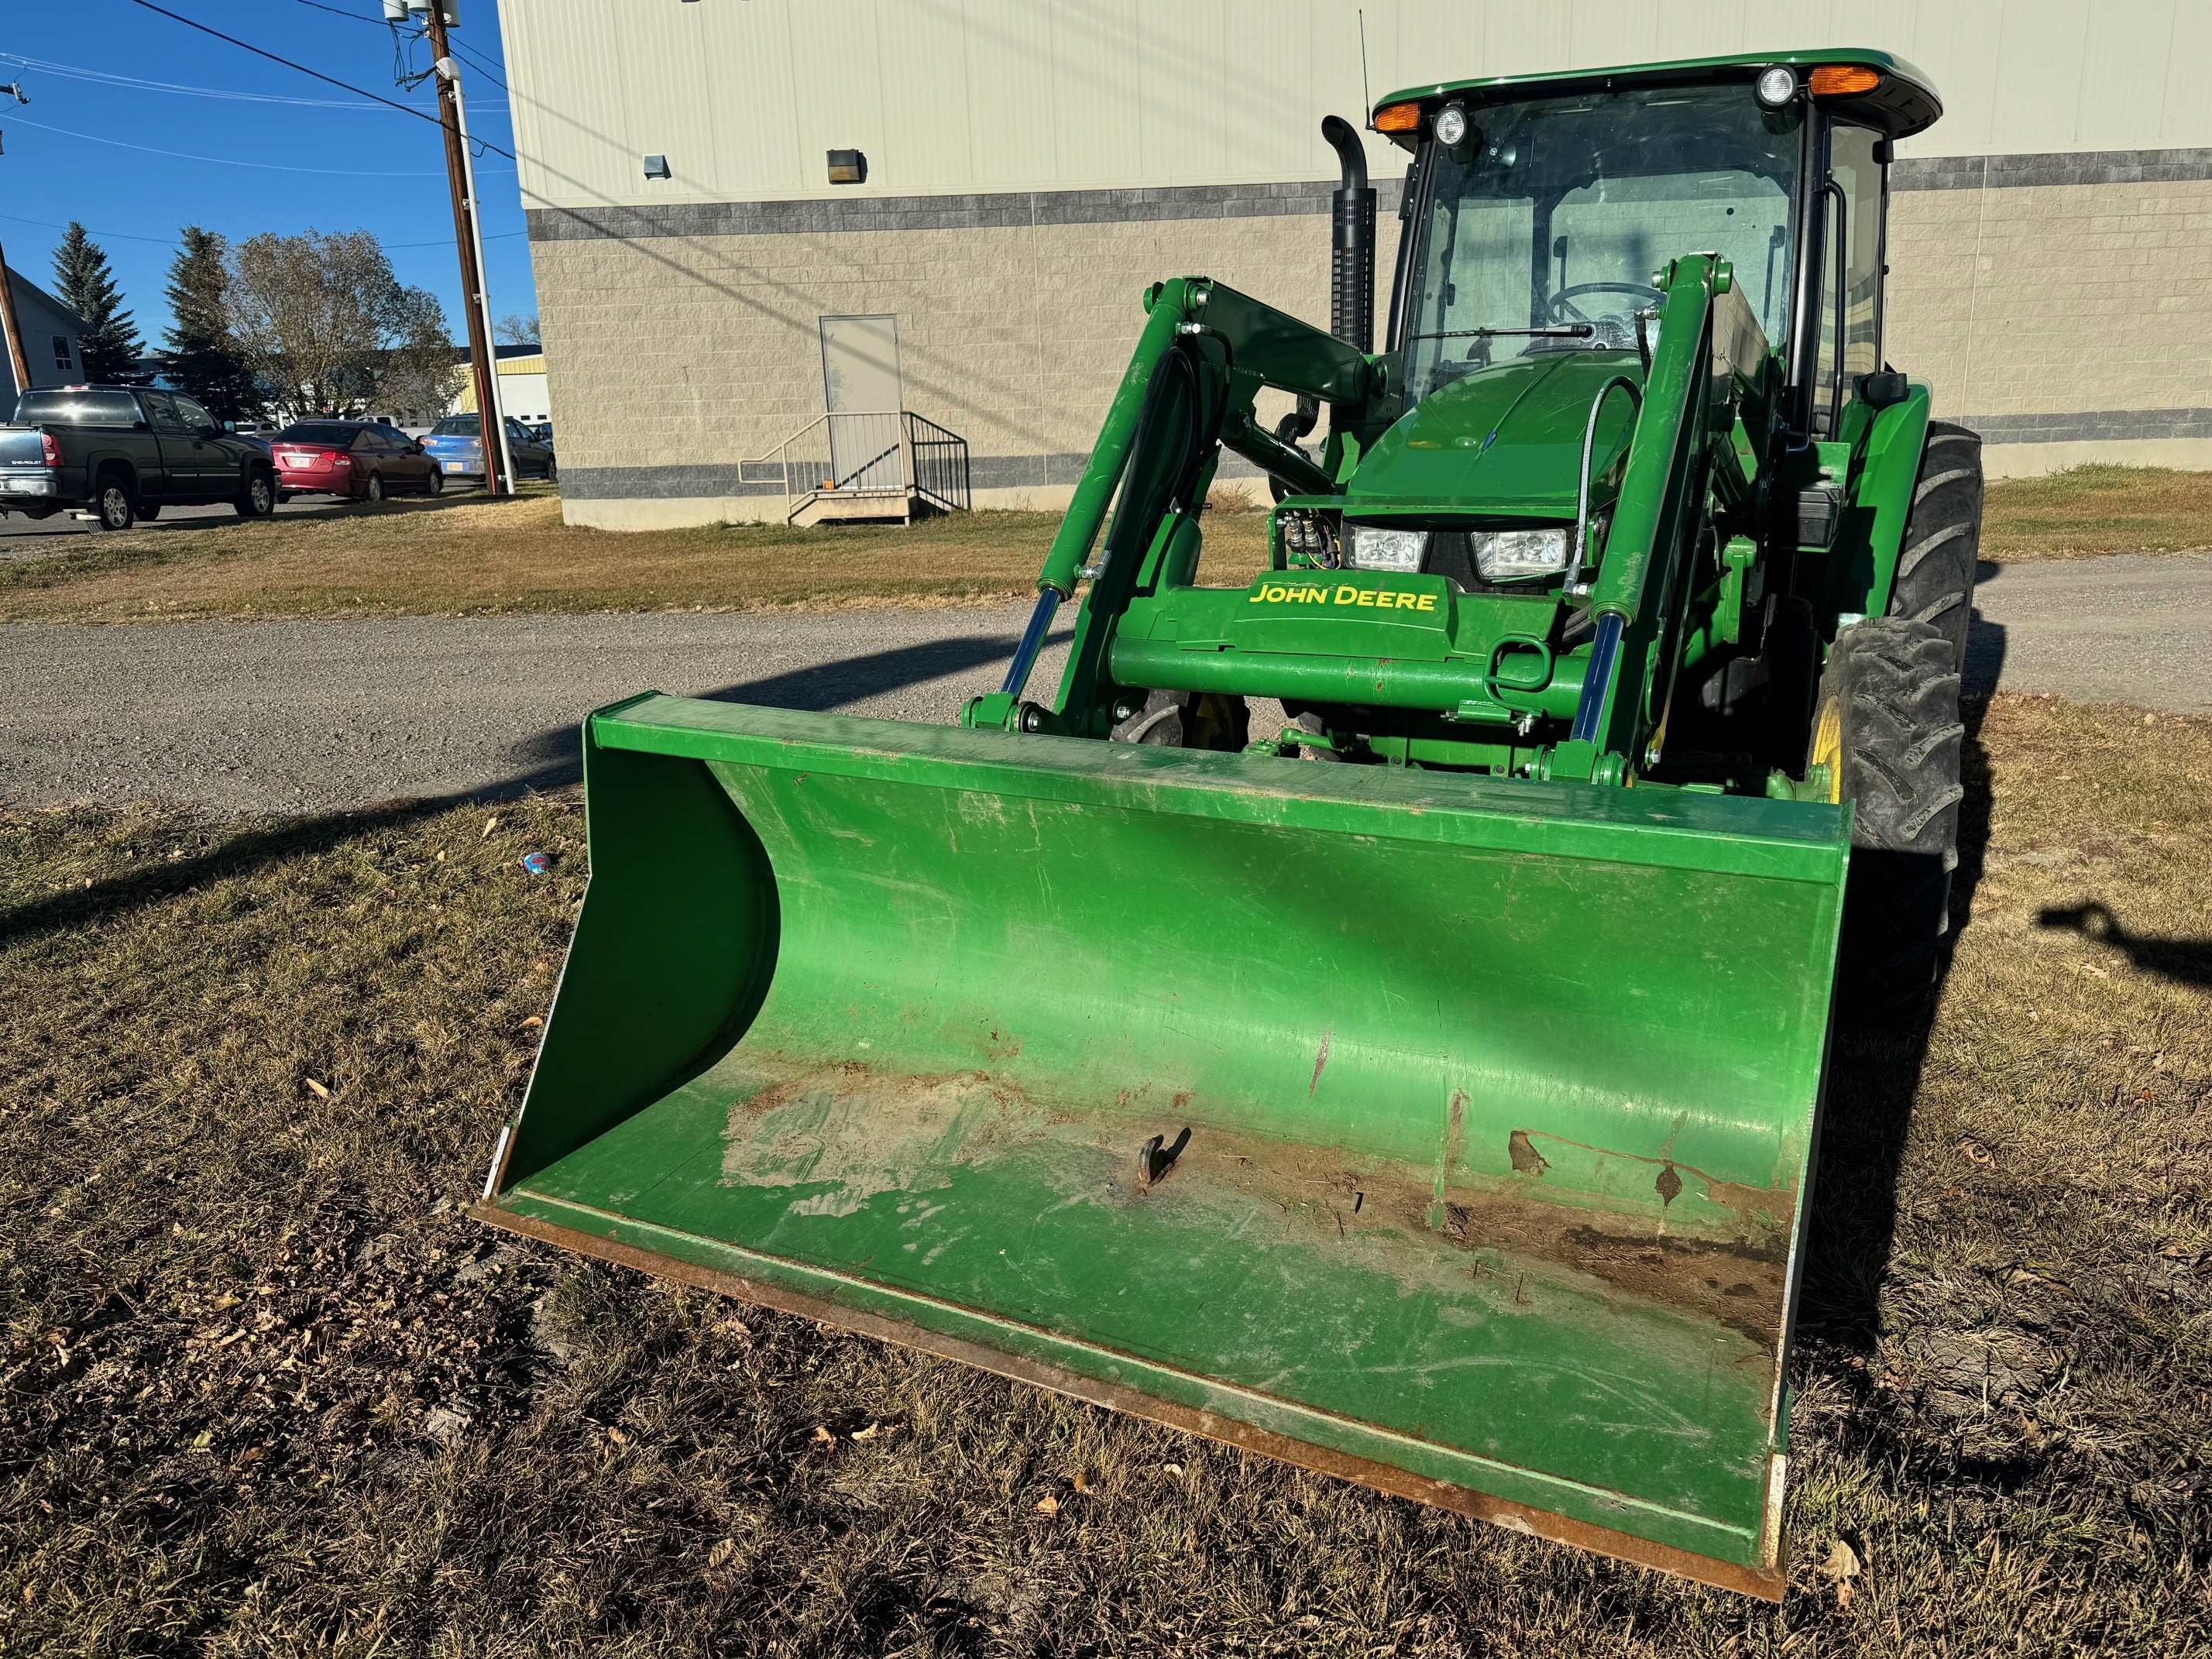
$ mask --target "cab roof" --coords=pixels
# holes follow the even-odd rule
[[[1869,48],[1837,47],[1789,52],[1697,58],[1649,64],[1474,78],[1413,86],[1376,101],[1369,119],[1387,106],[1411,102],[1430,105],[1459,94],[1477,101],[1500,101],[1515,94],[1546,94],[1617,85],[1645,85],[1753,79],[1759,70],[1778,64],[1802,70],[1831,64],[1860,65],[1877,70],[1882,79],[1871,94],[1822,99],[1823,106],[1833,113],[1871,125],[1892,138],[1904,138],[1925,130],[1941,118],[1942,104],[1929,76],[1909,62],[1891,53]]]

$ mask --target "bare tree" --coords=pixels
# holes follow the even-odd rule
[[[228,297],[232,332],[285,417],[315,412],[353,416],[374,412],[443,411],[455,394],[460,374],[441,305],[428,291],[401,286],[378,239],[368,231],[323,234],[311,231],[298,236],[257,235],[236,246],[232,255]]]
[[[520,345],[539,346],[542,341],[538,316],[535,313],[527,314],[511,313],[502,316],[495,325],[495,336],[501,343]]]

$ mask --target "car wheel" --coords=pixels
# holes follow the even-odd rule
[[[274,514],[277,499],[277,492],[273,477],[269,472],[258,471],[249,475],[244,492],[232,502],[235,511],[240,518],[265,518]]]
[[[380,503],[385,499],[386,491],[382,474],[372,471],[368,480],[365,491],[365,499],[372,504]]]
[[[549,459],[545,465],[544,475],[544,480],[550,483],[558,483],[557,464],[555,460]]]
[[[99,526],[103,531],[127,531],[136,521],[136,505],[130,489],[118,475],[111,474],[100,482],[95,504]]]
[[[445,479],[442,469],[434,467],[428,476],[425,487],[427,495],[434,498],[441,495],[444,489]]]

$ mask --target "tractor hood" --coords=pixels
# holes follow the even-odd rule
[[[1434,391],[1397,421],[1362,461],[1346,491],[1345,511],[1356,517],[1364,511],[1481,514],[1561,520],[1575,515],[1583,433],[1592,402],[1611,378],[1623,374],[1642,386],[1642,363],[1634,351],[1577,349],[1520,356],[1473,372]],[[1626,393],[1614,392],[1601,417],[1592,464],[1601,476],[1630,431],[1636,407]]]

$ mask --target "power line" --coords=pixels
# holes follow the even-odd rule
[[[386,19],[371,17],[339,7],[321,3],[321,0],[297,0],[298,3],[346,18],[378,27],[385,27]]]
[[[206,155],[171,150],[65,129],[11,114],[7,118],[10,123],[87,142],[94,142],[172,158],[191,161],[199,163],[228,165],[298,173],[332,176],[410,179],[440,175],[426,171],[385,171],[311,167],[250,161],[234,157]]]
[[[177,239],[149,236],[136,234],[88,229],[88,234],[105,240],[128,240],[173,246]],[[14,222],[54,230],[66,232],[67,225],[36,220],[11,214],[0,214],[0,217]]]
[[[451,40],[449,36],[449,49],[462,54],[483,75],[503,91],[508,90],[505,82],[483,60],[461,42]]]
[[[434,125],[441,125],[438,117],[342,81],[161,6],[149,0],[131,0],[132,3],[274,63],[307,75],[317,80]],[[514,153],[483,140],[475,141],[509,160],[515,160]]]
[[[31,58],[18,53],[0,52],[0,60],[46,74],[79,81],[114,90],[148,92],[270,105],[377,113],[386,112],[380,106],[343,100],[292,97],[170,82],[76,67]],[[484,110],[504,111],[504,103],[490,102],[477,106]]]
[[[0,59],[44,73],[118,88],[285,106],[359,111],[377,109],[377,106],[331,100],[301,98],[168,82],[63,64],[11,52],[0,52]]]
[[[102,240],[126,240],[166,246],[176,246],[178,239],[88,228],[87,234]],[[0,213],[0,218],[12,222],[65,233],[69,226],[59,222],[41,221],[14,214]],[[451,238],[398,244],[380,243],[387,252],[451,246]],[[514,232],[493,234],[484,240],[504,240],[527,235],[526,229]]]

